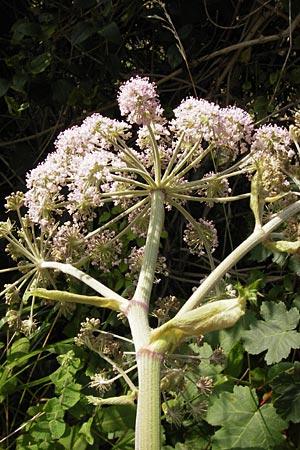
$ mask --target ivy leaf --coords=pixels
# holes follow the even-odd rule
[[[295,330],[299,321],[299,310],[293,306],[288,312],[283,302],[275,303],[263,303],[260,311],[264,320],[260,320],[250,325],[250,330],[244,332],[244,341],[245,349],[251,354],[258,354],[267,350],[265,358],[268,365],[279,362],[288,356],[291,350],[300,346],[300,334]]]
[[[300,363],[296,362],[294,366],[285,371],[280,373],[270,384],[273,390],[274,404],[275,407],[278,412],[284,419],[289,420],[295,423],[300,423]]]
[[[213,450],[246,449],[253,449],[257,450],[270,449],[278,445],[284,441],[284,435],[280,432],[287,427],[287,423],[277,415],[276,411],[272,404],[266,404],[259,408],[258,406],[259,402],[255,392],[248,387],[236,386],[233,392],[223,392],[212,404],[208,410],[206,419],[209,424],[222,427],[215,432],[212,440],[213,444]]]

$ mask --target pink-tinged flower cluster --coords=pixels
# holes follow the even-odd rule
[[[193,144],[200,140],[204,139],[208,142],[212,140],[215,134],[214,130],[219,121],[219,106],[203,99],[196,99],[191,97],[182,101],[180,105],[174,110],[175,119],[171,122],[172,130],[177,134],[185,133],[185,139]]]
[[[131,251],[128,257],[125,261],[128,265],[128,271],[124,276],[130,277],[133,284],[137,284],[139,274],[141,269],[144,252],[144,247],[137,248],[135,245],[131,250]],[[166,276],[168,276],[166,261],[165,257],[159,255],[157,261],[155,270],[155,274],[160,274]],[[160,279],[155,276],[154,283],[159,283]]]
[[[118,95],[118,102],[121,114],[125,116],[128,115],[128,121],[131,123],[135,123],[138,125],[150,125],[150,123],[162,121],[162,115],[163,111],[159,102],[155,84],[150,82],[147,77],[142,78],[138,76],[129,80],[120,87]]]
[[[172,130],[178,135],[185,132],[185,141],[193,145],[199,141],[199,145],[203,140],[207,144],[212,144],[224,153],[224,151],[228,153],[234,158],[240,153],[245,152],[250,141],[253,130],[253,121],[250,115],[242,109],[235,107],[221,108],[216,104],[203,99],[187,98],[174,110],[175,118],[172,122]]]
[[[84,120],[81,126],[75,126],[61,133],[55,143],[55,151],[47,156],[44,162],[40,164],[27,175],[27,186],[28,190],[25,194],[25,204],[28,208],[29,217],[35,223],[46,225],[51,219],[53,215],[61,215],[66,205],[70,213],[77,211],[87,219],[90,210],[102,204],[98,194],[101,186],[112,181],[109,171],[109,166],[120,167],[124,166],[115,149],[114,145],[117,139],[126,140],[131,137],[129,124],[104,117],[99,114],[94,114]]]
[[[74,214],[79,217],[83,216],[87,219],[90,214],[92,218],[95,208],[103,206],[103,200],[101,197],[100,193],[103,192],[102,187],[106,184],[113,181],[109,168],[115,158],[113,154],[107,151],[101,151],[100,150],[81,156],[75,157],[70,163],[69,169],[70,171],[70,181],[68,185],[69,192],[68,197],[68,203],[67,208],[70,214]]]

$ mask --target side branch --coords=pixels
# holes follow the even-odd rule
[[[84,295],[72,293],[66,291],[54,290],[49,290],[41,288],[37,288],[32,290],[27,293],[28,296],[37,296],[44,299],[56,301],[60,302],[75,303],[86,304],[98,307],[108,308],[112,310],[119,311],[123,312],[123,307],[118,300],[111,298]]]
[[[283,210],[279,212],[266,224],[260,228],[256,228],[252,234],[221,262],[192,295],[186,303],[185,303],[175,317],[180,317],[185,313],[192,310],[197,307],[225,274],[244,256],[257,245],[265,240],[271,232],[275,230],[280,225],[291,217],[300,212],[300,199]]]
[[[70,275],[79,280],[91,288],[104,297],[116,300],[119,305],[118,311],[119,310],[124,312],[128,306],[128,301],[118,294],[92,277],[71,265],[72,264],[68,264],[51,261],[43,261],[39,264],[41,269],[50,269],[59,270],[64,273]]]

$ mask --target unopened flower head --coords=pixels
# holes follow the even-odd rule
[[[120,241],[115,239],[115,231],[104,230],[103,232],[94,236],[87,240],[87,253],[90,257],[93,265],[99,267],[101,271],[105,272],[109,272],[112,267],[119,265],[121,261],[120,257],[122,250],[122,245]]]
[[[231,192],[231,189],[227,178],[219,178],[218,175],[212,172],[209,172],[202,177],[201,184],[201,188],[198,192],[200,196],[203,196],[207,197],[207,202],[208,206],[212,207],[214,203],[214,199],[217,198],[228,197]]]
[[[197,387],[200,393],[206,395],[210,395],[212,392],[214,383],[212,378],[207,376],[201,376],[198,380],[196,384]]]
[[[76,345],[81,346],[85,346],[89,348],[91,348],[95,342],[96,337],[95,337],[94,333],[99,331],[100,324],[100,320],[95,318],[87,318],[86,321],[81,323],[81,327],[79,332],[77,336],[74,340]]]
[[[5,207],[7,210],[8,211],[19,210],[24,204],[24,193],[19,191],[17,192],[12,194],[6,197],[6,202]]]
[[[53,238],[53,242],[51,252],[52,257],[57,261],[62,261],[75,262],[82,257],[82,249],[85,245],[84,238],[82,231],[77,223],[72,224],[68,221],[61,225],[58,229]]]
[[[156,85],[150,82],[149,78],[146,77],[142,78],[138,76],[129,80],[121,86],[118,95],[118,101],[120,109],[122,115],[128,115],[128,119],[130,123],[135,123],[139,125],[149,125],[151,122],[162,121],[162,109],[159,102],[156,90]]]
[[[135,245],[132,249],[128,258],[126,261],[129,266],[129,270],[126,274],[127,277],[131,277],[133,284],[137,282],[138,277],[142,264],[144,253],[144,247],[137,248]],[[166,262],[166,258],[162,256],[158,255],[155,271],[156,274],[161,274],[168,277],[168,272]],[[161,279],[155,278],[153,283],[159,283]]]
[[[197,223],[193,224],[189,223],[184,233],[184,240],[187,244],[189,248],[191,253],[199,256],[203,255],[207,251],[214,251],[218,244],[217,231],[214,225],[211,221],[200,219]]]
[[[155,307],[153,310],[152,314],[159,320],[159,324],[166,322],[171,316],[173,313],[173,315],[178,311],[180,307],[180,303],[178,299],[174,296],[171,295],[163,298],[159,298],[155,303]]]

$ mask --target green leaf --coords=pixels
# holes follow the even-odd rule
[[[104,432],[109,433],[117,431],[126,431],[129,429],[134,429],[135,425],[135,408],[128,406],[111,406],[102,410],[101,426]]]
[[[299,255],[294,255],[289,258],[288,265],[289,269],[290,269],[299,276],[300,276],[300,259]]]
[[[244,333],[244,341],[245,349],[251,354],[258,354],[267,350],[265,357],[267,364],[277,363],[288,356],[291,350],[300,346],[300,334],[295,330],[299,321],[299,312],[297,308],[291,308],[288,312],[283,302],[275,303],[271,302],[269,303],[263,303],[261,307],[261,314],[264,320],[260,320],[255,323],[250,325],[250,330]]]
[[[65,388],[62,393],[60,398],[62,406],[65,408],[69,408],[75,405],[80,399],[80,395],[81,385],[77,383],[72,383],[72,384]]]
[[[35,442],[46,441],[46,442],[51,440],[51,435],[49,427],[49,421],[47,420],[39,420],[35,422],[34,422],[32,426],[30,428],[30,434],[32,438],[32,441]]]
[[[227,392],[223,392],[213,403],[208,410],[206,419],[209,424],[222,427],[214,434],[212,441],[214,450],[245,449],[261,450],[270,449],[284,441],[284,437],[282,432],[288,424],[278,416],[272,404],[266,404],[258,409],[258,399],[254,390],[247,387],[239,386],[235,386],[233,393]]]
[[[46,69],[51,63],[51,55],[48,51],[39,55],[30,62],[29,67],[30,70],[32,74],[38,74],[44,72]]]
[[[21,112],[27,109],[31,105],[27,102],[24,102],[20,103],[16,101],[14,97],[5,95],[4,98],[5,102],[6,102],[9,114],[13,115],[14,116],[20,116]]]
[[[49,428],[53,439],[58,439],[64,434],[66,426],[63,420],[58,420],[54,419],[49,421]]]
[[[18,382],[16,376],[12,376],[11,370],[7,367],[1,367],[0,365],[0,403],[2,403],[8,396],[14,392]]]
[[[65,410],[62,408],[61,403],[59,398],[53,397],[48,400],[45,405],[43,409],[46,413],[47,420],[61,420],[63,419]]]
[[[178,46],[175,44],[173,44],[168,48],[167,53],[168,62],[173,70],[181,64],[183,59],[181,54],[179,50],[178,51]]]
[[[242,369],[244,357],[244,349],[242,344],[239,340],[233,347],[228,354],[226,360],[226,364],[225,373],[230,375],[233,377],[238,377],[240,374]]]
[[[24,36],[37,37],[41,34],[41,29],[39,25],[35,23],[25,20],[23,21],[19,21],[14,24],[12,28],[13,33],[12,40],[12,44],[17,44],[21,42],[24,37]]]
[[[300,363],[296,362],[293,367],[288,368],[286,371],[280,373],[270,384],[273,390],[274,405],[278,413],[285,419],[296,423],[300,423]]]
[[[7,355],[7,364],[8,362],[10,368],[12,368],[16,366],[19,367],[23,365],[27,362],[27,356],[29,352],[30,347],[30,343],[28,339],[26,337],[22,337],[13,343],[11,347],[9,349]],[[26,359],[21,357],[26,356]]]
[[[94,441],[94,438],[91,433],[91,427],[93,423],[93,417],[91,417],[88,421],[88,422],[83,423],[83,424],[78,432],[78,435],[82,435],[86,441],[89,445],[93,445]]]

